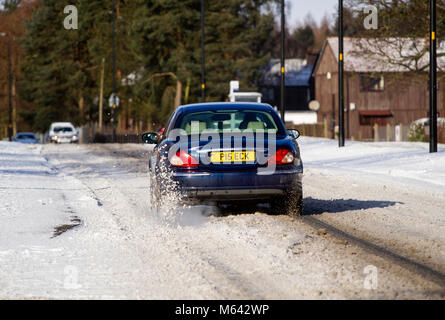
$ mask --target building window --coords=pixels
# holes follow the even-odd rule
[[[360,85],[361,91],[384,91],[384,78],[385,77],[381,76],[360,75]]]
[[[372,118],[367,116],[361,115],[359,115],[360,125],[361,126],[371,126],[371,120]]]
[[[370,117],[361,115],[360,118],[360,125],[363,126],[376,126],[374,125],[382,126],[386,126],[388,122],[389,117],[382,117],[378,116],[374,117]]]
[[[361,126],[375,126],[373,125],[385,126],[393,115],[392,115],[391,111],[387,110],[368,110],[364,111],[360,111],[359,114],[359,122]]]

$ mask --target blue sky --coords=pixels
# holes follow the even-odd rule
[[[302,22],[307,14],[310,13],[317,22],[320,22],[324,15],[327,13],[332,20],[332,14],[335,13],[338,2],[338,0],[285,0],[287,5],[291,5],[291,10],[290,14],[286,14],[287,18],[287,24],[292,27],[295,27],[297,23]]]

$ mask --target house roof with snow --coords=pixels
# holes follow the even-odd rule
[[[429,64],[429,45],[426,39],[420,38],[354,38],[346,37],[344,40],[344,71],[349,72],[371,73],[374,72],[401,72],[422,71],[427,72]],[[322,55],[330,50],[338,63],[338,37],[331,37],[327,39],[321,54]],[[445,42],[440,42],[439,46],[437,50],[438,56],[438,68],[440,71],[445,69],[445,57],[441,57],[440,54],[445,54]],[[316,72],[319,64],[316,65],[315,72]]]
[[[285,62],[285,80],[286,86],[309,86],[312,73],[313,69],[313,65],[308,65],[307,60],[303,59],[286,59]],[[281,72],[281,61],[278,59],[271,59],[266,67],[262,77],[261,82],[262,86],[273,87],[280,86]]]

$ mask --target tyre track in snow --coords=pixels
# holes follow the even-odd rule
[[[311,216],[303,216],[295,218],[306,223],[313,227],[315,229],[324,229],[339,239],[349,241],[371,253],[372,254],[388,259],[430,281],[432,281],[442,286],[445,295],[445,274],[425,264],[418,262],[379,245],[359,237],[353,235],[340,229],[333,225],[318,219]]]
[[[409,185],[402,184],[387,177],[381,179],[377,178],[351,174],[341,171],[320,169],[316,168],[307,168],[304,182],[306,192],[310,197],[306,199],[304,215],[298,219],[315,228],[328,230],[332,235],[350,242],[366,250],[370,253],[381,257],[417,274],[427,280],[439,284],[443,293],[445,289],[445,271],[444,232],[445,222],[443,215],[445,204],[443,196],[434,192],[420,192]]]

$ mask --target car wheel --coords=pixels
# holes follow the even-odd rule
[[[285,206],[285,210],[287,215],[294,216],[301,216],[303,213],[303,199],[302,192],[292,192],[287,195],[284,202]]]
[[[291,216],[301,216],[303,213],[303,198],[302,191],[299,192],[295,191],[291,191],[284,196],[278,197],[273,199],[270,204],[272,210],[278,214],[283,214]]]

